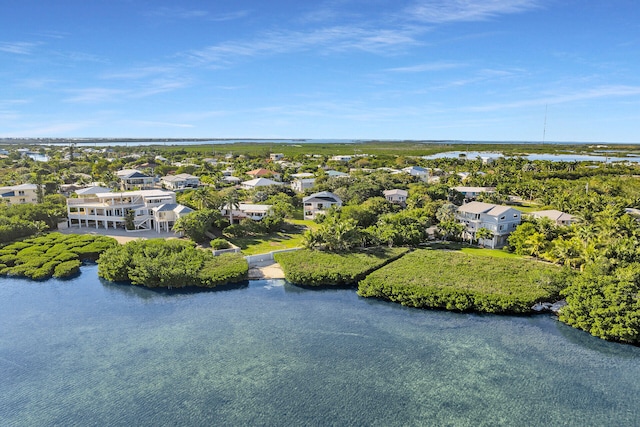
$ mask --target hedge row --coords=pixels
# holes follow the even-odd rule
[[[358,295],[365,297],[377,297],[400,303],[407,306],[423,308],[438,308],[460,311],[470,311],[520,313],[529,312],[534,303],[556,299],[560,290],[565,286],[565,273],[559,268],[530,260],[483,257],[452,251],[425,250],[416,251],[374,272],[358,284]]]
[[[408,248],[374,248],[357,252],[341,253],[320,251],[307,249],[296,251],[278,253],[274,255],[275,261],[280,264],[288,281],[295,284],[307,286],[345,286],[354,285],[373,271],[390,262],[402,256],[408,252]]]
[[[98,276],[111,281],[128,281],[135,285],[154,287],[179,288],[189,286],[212,287],[246,280],[248,272],[248,264],[241,254],[226,254],[216,257],[209,251],[197,249],[194,243],[190,241],[155,239],[133,241],[121,246],[112,248],[102,254],[98,260]]]
[[[81,260],[96,260],[102,252],[118,245],[117,240],[104,236],[82,235],[67,235],[59,233],[51,233],[46,235],[13,243],[0,248],[0,275],[24,276],[36,280],[45,279],[51,277],[66,277],[77,273],[81,264]]]

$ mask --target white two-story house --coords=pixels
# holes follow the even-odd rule
[[[489,239],[484,239],[481,244],[494,248],[498,248],[504,246],[507,242],[507,237],[521,222],[521,212],[509,206],[498,205],[474,201],[463,205],[458,208],[455,215],[456,219],[461,223],[465,225],[465,230],[462,237],[473,241],[476,237],[476,232],[481,228],[487,229],[493,233],[493,237]]]
[[[174,192],[161,190],[140,190],[127,192],[102,192],[76,198],[67,198],[68,223],[70,227],[118,228],[125,228],[127,212],[132,212],[133,225],[134,229],[142,230],[169,231],[180,217],[192,211],[190,208],[176,203],[176,196]]]
[[[304,219],[309,220],[315,219],[317,215],[325,213],[331,206],[342,207],[342,201],[339,197],[332,193],[327,191],[315,193],[303,198]]]

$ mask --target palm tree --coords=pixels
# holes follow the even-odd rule
[[[484,244],[480,244],[480,241],[483,241],[487,239],[493,239],[494,233],[490,230],[484,227],[480,227],[477,231],[476,230],[475,237],[480,245],[484,247]],[[493,245],[493,240],[492,241],[492,247]]]
[[[233,224],[233,209],[239,209],[240,202],[239,201],[239,195],[237,190],[234,188],[227,191],[223,194],[222,203],[222,207],[228,209],[229,213],[229,220],[230,224]]]
[[[192,197],[193,202],[197,205],[198,209],[201,210],[212,206],[212,196],[210,192],[209,187],[200,187],[193,192]]]

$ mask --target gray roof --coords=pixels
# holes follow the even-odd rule
[[[342,201],[339,197],[332,193],[327,191],[322,192],[314,193],[304,198],[303,199],[303,203],[309,202],[320,201],[328,201],[336,203],[342,203]]]

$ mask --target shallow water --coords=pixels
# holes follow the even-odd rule
[[[381,425],[487,425],[637,425],[640,399],[640,348],[605,342],[556,322],[551,316],[507,317],[415,310],[380,301],[358,298],[353,290],[314,291],[297,288],[279,280],[255,281],[234,289],[201,292],[159,291],[99,281],[95,266],[88,266],[74,280],[38,282],[0,278],[0,426],[107,425]]]

